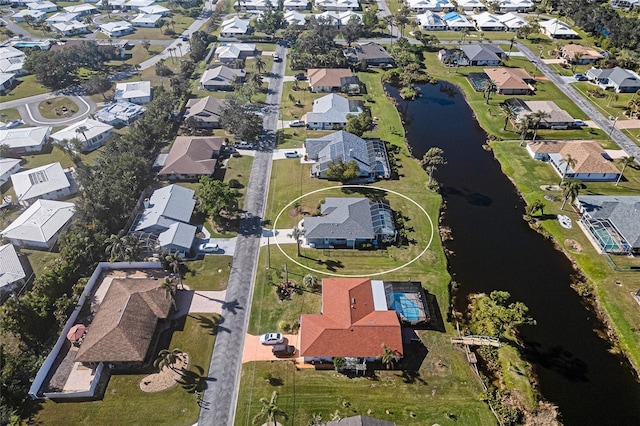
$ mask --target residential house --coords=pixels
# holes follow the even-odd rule
[[[567,62],[580,65],[590,64],[600,60],[605,59],[605,56],[596,49],[576,44],[568,44],[563,47],[561,52],[562,56]]]
[[[455,66],[469,66],[469,61],[463,51],[458,48],[454,48],[452,49],[441,49],[438,53],[438,58],[444,65],[448,67]]]
[[[623,69],[619,67],[609,69],[591,68],[587,70],[586,75],[590,81],[604,89],[612,88],[619,93],[633,93],[640,90],[640,76],[631,70]]]
[[[60,23],[79,22],[79,18],[80,14],[78,13],[59,12],[47,18],[46,21],[48,24]]]
[[[138,81],[136,82],[117,83],[115,88],[114,99],[116,102],[121,101],[139,104],[145,104],[151,102],[152,96],[151,81]]]
[[[396,236],[393,214],[388,202],[373,202],[366,198],[327,197],[320,207],[321,215],[305,217],[302,226],[305,232],[304,238],[311,248],[347,248],[352,249],[366,247],[378,248],[382,244],[394,241]]]
[[[47,13],[43,11],[27,9],[23,9],[11,16],[12,19],[16,22],[25,22],[24,17],[29,16],[33,18],[33,22],[39,22],[43,21],[46,17]]]
[[[110,22],[99,25],[100,31],[110,37],[119,37],[130,34],[134,31],[132,24],[126,21],[118,21],[114,22]]]
[[[535,82],[534,78],[521,68],[486,68],[484,71],[488,78],[496,83],[497,89],[497,93],[503,95],[512,95],[529,94],[535,91],[533,84]]]
[[[239,4],[242,10],[258,10],[262,11],[266,10],[269,6],[273,8],[274,6],[270,1],[268,5],[267,0],[240,0]]]
[[[17,172],[21,169],[21,160],[12,158],[4,158],[0,157],[0,192],[5,192],[2,189],[3,185],[10,180],[11,175]]]
[[[362,22],[362,15],[358,13],[349,10],[344,12],[330,11],[326,11],[322,13],[314,15],[316,20],[324,22],[326,24],[334,25],[338,27],[343,25],[347,25],[351,20],[355,16],[360,23]]]
[[[487,7],[483,3],[478,0],[456,0],[456,2],[459,8],[466,12],[473,11],[483,11],[487,10]]]
[[[582,215],[580,222],[587,235],[599,250],[612,254],[640,254],[640,196],[613,196],[591,195],[579,195],[576,200],[576,205]]]
[[[331,421],[327,422],[324,426],[396,426],[396,423],[366,416],[360,415],[356,416],[343,418],[339,420]]]
[[[360,82],[357,76],[354,76],[350,69],[342,68],[325,68],[321,69],[309,69],[308,72],[309,86],[312,92],[316,93],[327,92],[336,92],[343,91],[352,94],[360,92]]]
[[[579,38],[578,33],[571,29],[569,25],[555,18],[550,20],[541,22],[539,24],[541,32],[549,37],[553,39],[566,39]]]
[[[358,115],[363,112],[362,102],[358,101],[352,101],[336,94],[330,94],[317,99],[313,103],[313,107],[312,111],[305,114],[303,117],[309,129],[322,130],[338,130],[345,127],[348,120],[348,116],[353,115]]]
[[[447,26],[445,22],[440,15],[436,14],[430,10],[426,10],[425,12],[416,16],[416,19],[419,24],[421,29],[424,30],[431,31],[446,30]]]
[[[488,12],[484,12],[470,17],[475,24],[475,26],[478,31],[504,31],[505,27],[500,19],[499,15],[495,15]]]
[[[368,67],[376,67],[382,65],[393,66],[395,63],[392,56],[379,44],[374,42],[367,42],[344,49],[343,52],[348,61],[352,63],[360,63],[361,67],[365,68]]]
[[[611,0],[609,5],[613,8],[620,9],[624,9],[631,10],[631,9],[640,7],[640,0]]]
[[[111,135],[113,128],[111,125],[90,118],[86,118],[67,127],[51,135],[51,138],[57,143],[61,143],[64,141],[70,141],[76,138],[80,143],[79,150],[82,152],[90,152],[102,146],[108,139]]]
[[[15,76],[15,74],[9,73],[0,73],[0,93],[3,94],[8,91],[12,88],[16,81]]]
[[[191,99],[187,102],[185,114],[185,121],[191,118],[195,119],[195,128],[220,128],[220,109],[222,102],[220,99],[209,96],[198,99]]]
[[[528,24],[528,22],[521,17],[512,13],[507,13],[503,15],[497,15],[499,20],[503,24],[507,31],[511,31],[515,32],[520,28]]]
[[[452,31],[473,30],[475,29],[474,25],[465,17],[456,12],[450,12],[442,16],[442,18],[446,24],[448,29]]]
[[[27,275],[13,244],[5,244],[0,246],[0,301],[4,300],[4,295],[25,284]]]
[[[153,4],[153,5],[148,6],[144,7],[141,7],[138,9],[141,13],[151,15],[160,15],[164,17],[169,15],[171,10],[163,6]]]
[[[308,0],[284,0],[283,3],[283,10],[288,11],[297,11],[306,10],[310,5]]]
[[[537,112],[545,112],[548,116],[543,118],[537,126],[541,128],[566,129],[573,126],[575,120],[570,114],[560,108],[552,101],[524,101],[518,98],[509,98],[503,103],[508,106],[516,115],[516,121],[521,121],[527,116]]]
[[[75,208],[73,203],[41,199],[37,200],[29,207],[16,219],[0,233],[13,244],[20,247],[26,247],[44,249],[51,249],[55,244],[60,234],[69,223],[74,214]]]
[[[142,27],[158,27],[162,25],[162,15],[158,14],[147,14],[141,13],[136,16],[131,22],[133,26]]]
[[[152,235],[158,242],[158,248],[164,252],[176,252],[183,255],[190,251],[197,228],[189,223],[192,214],[195,206],[194,191],[184,187],[173,184],[156,190],[149,199],[145,200],[144,209],[139,215],[132,229],[134,233],[140,236]],[[179,222],[184,225],[176,226]]]
[[[96,39],[95,42],[98,46],[103,46],[114,49],[114,53],[118,55],[122,59],[126,59],[128,55],[127,50],[133,48],[133,45],[130,45],[128,40],[124,39],[117,40],[107,39]]]
[[[242,83],[246,76],[246,71],[243,69],[235,69],[222,65],[205,71],[200,80],[200,88],[210,91],[226,91],[233,90],[234,83]]]
[[[155,0],[130,0],[124,4],[124,8],[131,10],[139,10],[140,8],[152,6],[155,2]]]
[[[299,346],[300,354],[306,362],[331,362],[335,358],[363,358],[368,361],[379,359],[383,352],[383,344],[395,352],[399,357],[403,357],[402,329],[396,312],[387,306],[383,282],[366,278],[324,278],[322,282],[322,313],[318,315],[305,314],[300,316]]]
[[[471,44],[469,45],[461,45],[459,49],[464,53],[469,65],[474,66],[495,66],[500,65],[502,59],[505,55],[505,53],[498,45],[488,44]]]
[[[311,170],[311,177],[328,179],[327,173],[329,166],[340,161],[344,164],[355,160],[360,173],[360,178],[355,180],[372,182],[378,179],[388,179],[391,174],[389,162],[384,142],[378,139],[364,139],[345,131],[340,131],[318,138],[306,139],[305,146],[307,158],[315,162]]]
[[[56,162],[35,168],[16,173],[11,176],[13,187],[19,203],[24,206],[29,206],[39,199],[54,200],[58,200],[73,195],[77,190],[74,179],[72,175],[73,169],[67,169],[63,170],[60,163]]]
[[[290,26],[303,27],[306,23],[306,19],[308,15],[299,12],[295,10],[288,10],[284,15],[284,19],[288,24]]]
[[[131,124],[139,118],[143,116],[146,110],[144,107],[133,103],[120,101],[109,105],[98,111],[95,115],[96,120],[100,121],[109,125],[116,127],[121,127]]]
[[[448,12],[454,10],[455,6],[447,0],[408,0],[407,4],[410,10],[419,13],[423,13],[428,11],[433,12]]]
[[[250,20],[244,20],[235,16],[231,18],[223,21],[221,25],[220,34],[221,37],[231,38],[247,34],[251,32]]]
[[[25,4],[29,10],[45,12],[46,13],[55,12],[59,9],[57,5],[49,1],[40,1],[28,3]]]
[[[26,57],[25,53],[11,46],[5,47],[0,47],[0,73],[11,73],[19,76],[27,73],[23,70],[23,65]]]
[[[606,153],[596,141],[574,140],[568,141],[541,141],[529,142],[526,149],[534,159],[549,162],[558,174],[566,179],[578,179],[584,181],[615,181],[618,179],[620,172],[610,161],[605,158]],[[575,161],[574,165],[569,164],[566,160],[569,157]]]
[[[218,156],[223,143],[223,139],[219,137],[209,137],[177,136],[169,152],[163,168],[160,170],[159,175],[172,180],[197,180],[203,176],[212,176],[216,169]]]
[[[239,59],[244,59],[258,55],[255,44],[241,43],[233,43],[231,44],[220,44],[215,51],[215,55],[220,63],[229,63]]]
[[[46,126],[40,126],[38,127],[29,127],[0,130],[0,145],[7,145],[13,154],[32,153],[40,153],[49,141],[49,137],[52,127]]]
[[[76,13],[80,15],[78,16],[82,16],[99,13],[98,9],[94,6],[90,4],[75,5],[63,7],[64,10],[69,13]]]
[[[89,33],[89,30],[86,24],[78,21],[71,21],[69,22],[57,22],[50,25],[56,30],[57,34],[58,33],[65,36],[72,36],[72,35]]]
[[[360,3],[356,0],[315,0],[314,4],[318,8],[324,11],[340,11],[342,12],[350,10],[352,11],[360,9]]]
[[[533,8],[534,4],[532,0],[499,0],[499,11],[503,13],[510,12],[518,12],[523,13],[531,11]]]

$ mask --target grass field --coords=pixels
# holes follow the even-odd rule
[[[51,119],[55,119],[69,117],[76,113],[79,107],[68,97],[61,96],[43,101],[38,105],[38,110],[43,117]]]
[[[11,90],[8,94],[0,96],[0,103],[37,95],[49,92],[50,90],[38,83],[34,75],[26,75],[18,78],[19,84]]]
[[[6,109],[1,109],[0,112],[0,121],[7,121],[20,119],[21,117],[17,109],[13,108],[8,108]]]
[[[183,276],[183,283],[193,290],[208,291],[215,291],[226,290],[230,271],[228,264],[233,260],[232,256],[212,255],[205,255],[201,259],[185,263],[189,271]]]
[[[110,379],[103,399],[98,401],[66,403],[44,402],[35,417],[35,424],[58,425],[139,425],[192,425],[197,421],[200,410],[193,390],[188,390],[177,384],[167,390],[155,393],[143,393],[139,387],[141,381],[146,375],[156,371],[152,368],[142,374],[132,374],[114,375]],[[202,376],[206,376],[217,330],[212,324],[217,324],[217,315],[193,314],[183,318],[174,329],[173,334],[161,338],[168,349],[179,348],[191,355],[189,370],[196,372],[201,368],[203,371]]]

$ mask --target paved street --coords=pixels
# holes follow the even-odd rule
[[[535,63],[539,70],[551,81],[566,95],[603,130],[611,135],[611,139],[617,144],[629,155],[635,157],[636,162],[640,164],[640,148],[631,140],[618,129],[613,127],[613,122],[599,112],[593,104],[585,98],[577,91],[563,78],[554,71],[535,54],[524,45],[518,43],[517,47],[531,62]]]
[[[233,425],[240,378],[240,372],[253,291],[262,225],[262,219],[266,203],[272,163],[272,150],[274,142],[277,117],[282,90],[285,60],[273,63],[272,74],[281,78],[271,78],[266,102],[271,106],[264,117],[265,132],[261,142],[261,148],[257,151],[253,164],[244,205],[245,217],[241,222],[234,260],[229,280],[221,322],[221,327],[217,336],[208,376],[208,387],[204,394],[204,400],[198,424],[204,426],[218,426]],[[284,58],[287,51],[279,45],[276,52]]]

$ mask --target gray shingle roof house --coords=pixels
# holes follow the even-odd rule
[[[348,61],[354,63],[359,62],[364,69],[369,66],[390,65],[394,65],[394,61],[392,57],[380,44],[373,42],[369,42],[343,49],[343,53]]]
[[[2,295],[25,283],[26,274],[24,268],[16,251],[12,244],[6,244],[4,245],[0,245],[0,300],[2,300]]]
[[[362,101],[349,100],[339,95],[333,93],[317,99],[313,102],[312,112],[307,113],[304,118],[307,124],[308,128],[318,130],[338,130],[344,128],[347,123],[349,115],[358,115],[363,112]]]
[[[462,50],[468,61],[470,66],[496,66],[500,64],[501,58],[505,56],[505,52],[497,45],[489,44],[475,44],[471,45],[464,45],[460,46],[460,50]]]
[[[360,178],[371,182],[381,178],[389,179],[390,175],[390,167],[384,143],[378,139],[364,139],[345,131],[339,131],[319,138],[305,140],[305,146],[308,159],[316,161],[311,170],[312,177],[327,178],[326,173],[330,165],[340,160],[344,163],[355,160],[360,170]]]
[[[329,197],[321,206],[321,216],[304,218],[303,226],[307,243],[313,248],[359,248],[366,244],[370,244],[374,247],[378,247],[381,243],[395,240],[396,234],[392,210],[387,202],[372,202],[366,198]]]
[[[577,197],[576,204],[583,215],[580,221],[590,234],[591,240],[596,242],[599,248],[605,252],[615,254],[640,253],[640,196],[596,196],[586,195]]]
[[[242,82],[246,75],[245,69],[233,69],[223,65],[205,71],[200,80],[200,88],[211,91],[224,90],[232,90],[234,82]]]
[[[199,99],[192,99],[187,102],[185,116],[184,115],[185,121],[191,117],[195,118],[196,128],[220,128],[220,107],[222,103],[222,100],[209,96]]]
[[[586,75],[591,81],[605,89],[612,88],[617,92],[628,93],[633,93],[640,89],[640,76],[631,70],[623,69],[619,67],[609,69],[593,68],[587,70]]]

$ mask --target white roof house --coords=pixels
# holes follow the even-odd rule
[[[63,8],[66,12],[73,13],[77,13],[81,15],[85,15],[89,14],[98,13],[98,9],[94,6],[90,4],[84,3],[84,4],[68,6]]]
[[[52,128],[47,126],[38,126],[40,127],[17,128],[14,129],[0,130],[0,144],[4,145],[8,145],[11,150],[16,153],[31,152],[40,152],[48,141]]]
[[[222,21],[220,33],[222,37],[230,37],[247,34],[249,30],[250,26],[250,20],[244,20],[237,17],[233,17],[233,18]]]
[[[528,24],[526,20],[525,20],[519,16],[512,13],[507,13],[503,15],[498,15],[498,18],[509,31],[514,31]]]
[[[534,3],[530,0],[499,0],[499,10],[502,12],[525,12],[530,11],[533,7]]]
[[[313,102],[313,110],[304,115],[306,122],[309,128],[316,129],[334,129],[344,127],[347,123],[347,119],[349,115],[358,115],[363,111],[362,107],[337,94],[332,93],[317,99]]]
[[[216,49],[215,54],[220,62],[229,62],[238,59],[244,58],[255,55],[256,51],[256,44],[238,43],[233,43],[231,44],[223,44],[219,45]]]
[[[148,7],[154,4],[156,0],[131,0],[126,3],[125,2],[125,7],[129,9],[138,9],[142,7]]]
[[[480,31],[503,31],[505,28],[504,24],[501,22],[498,15],[495,15],[488,12],[484,12],[479,14],[471,16],[471,18],[475,23],[476,28]]]
[[[474,25],[465,17],[456,12],[450,12],[442,16],[442,18],[445,22],[450,30],[458,31],[466,28],[469,29],[473,29]]]
[[[59,234],[71,219],[75,210],[75,206],[73,203],[48,200],[37,200],[23,213],[6,228],[0,233],[14,244],[18,246],[24,246],[44,248],[51,248],[55,243]]]
[[[54,12],[58,10],[58,9],[57,5],[49,1],[37,1],[39,2],[28,3],[27,2],[26,7],[31,10],[37,10],[45,12]]]
[[[351,10],[357,10],[360,6],[358,0],[316,0],[315,5],[322,10],[342,11]]]
[[[0,73],[0,92],[1,92],[8,89],[12,86],[15,81],[15,74],[9,73]]]
[[[462,8],[464,11],[472,11],[477,9],[478,10],[482,11],[487,10],[487,8],[481,1],[477,0],[457,0],[457,2],[458,6]]]
[[[16,251],[14,246],[11,244],[0,245],[0,294],[10,291],[19,285],[24,283],[24,278],[26,278],[26,273]]]
[[[51,135],[51,138],[58,143],[67,140],[77,139],[81,142],[80,149],[83,152],[91,151],[100,147],[110,136],[113,129],[111,125],[92,119],[88,118],[73,124]]]
[[[134,26],[145,27],[156,27],[161,20],[163,15],[157,14],[150,14],[140,13],[136,17],[130,21]]]
[[[21,164],[21,159],[5,158],[0,158],[0,186],[9,180],[11,175],[19,171],[21,167],[20,162]]]
[[[455,9],[455,5],[448,0],[408,0],[407,3],[409,8],[413,11],[420,13],[420,12],[429,11],[439,12],[442,11],[450,11]]]
[[[124,101],[139,104],[143,104],[151,102],[151,81],[139,81],[137,82],[118,83],[116,86],[114,98],[115,101]]]
[[[0,73],[10,73],[20,75],[24,73],[23,69],[23,65],[26,57],[25,53],[13,47],[10,46],[6,47],[0,47]]]
[[[347,25],[350,20],[353,16],[357,17],[360,22],[362,22],[362,15],[351,10],[348,10],[343,12],[330,11],[326,11],[320,14],[315,15],[316,19],[324,19],[330,22],[335,25]]]
[[[73,190],[72,185],[70,178],[71,170],[63,170],[60,163],[56,162],[36,168],[13,174],[11,178],[16,195],[20,204],[27,206],[31,204],[40,198],[55,200],[72,194]]]
[[[57,22],[50,25],[57,30],[57,32],[67,36],[69,35],[80,34],[89,32],[87,25],[81,22],[77,21],[72,21],[68,22]]]
[[[155,15],[160,15],[165,16],[169,14],[170,11],[171,10],[167,8],[159,5],[154,5],[143,7],[141,7],[138,9],[141,13]]]
[[[12,19],[16,22],[24,22],[24,17],[28,15],[32,17],[35,22],[39,22],[43,20],[46,16],[46,12],[37,10],[23,9],[11,16]]]
[[[304,10],[308,7],[309,0],[284,0],[283,5],[284,10],[288,11],[291,10]]]
[[[448,27],[441,16],[431,11],[427,10],[422,14],[417,15],[416,19],[422,29],[429,30],[444,30]]]
[[[287,22],[290,25],[301,26],[305,25],[306,21],[306,16],[309,16],[302,13],[298,12],[294,10],[289,10],[291,11],[287,11],[284,15],[284,18]]]
[[[129,22],[123,21],[118,21],[116,22],[110,22],[103,24],[99,26],[101,32],[105,34],[110,37],[117,37],[125,35],[133,32],[133,26]]]
[[[46,19],[46,22],[50,24],[57,23],[66,23],[74,21],[78,22],[78,19],[80,15],[79,13],[58,12]]]
[[[104,123],[115,126],[116,125],[128,125],[130,124],[143,115],[146,110],[145,108],[139,105],[127,102],[117,102],[107,106],[95,114],[96,119]]]
[[[569,25],[555,18],[550,20],[541,22],[539,24],[542,33],[552,38],[578,38],[579,36]]]

